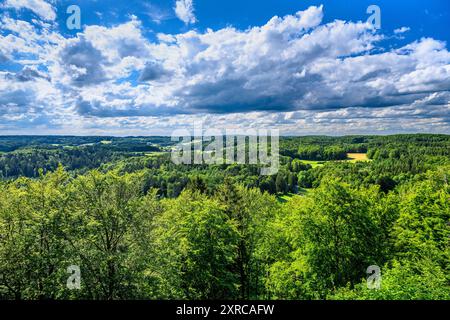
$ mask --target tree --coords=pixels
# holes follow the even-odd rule
[[[425,256],[417,260],[406,260],[398,261],[394,260],[391,266],[387,265],[381,269],[381,284],[380,289],[369,289],[365,279],[360,283],[356,285],[354,289],[347,287],[342,287],[328,297],[329,299],[348,300],[450,300],[450,289],[448,285],[448,276],[444,270],[434,261],[429,257]]]
[[[158,253],[155,262],[154,273],[158,275],[160,297],[183,299],[223,299],[237,296],[238,279],[232,268],[236,256],[238,237],[236,226],[217,201],[212,200],[197,192],[184,191],[177,200],[166,200],[165,205],[166,211],[158,217],[157,222],[155,249]]]
[[[277,193],[283,193],[283,194],[288,192],[288,185],[286,181],[285,175],[282,173],[278,173],[276,180],[276,189]]]
[[[375,198],[370,194],[378,192],[374,190],[367,190],[363,192],[352,189],[348,185],[335,181],[326,181],[309,197],[302,200],[302,207],[296,207],[290,214],[292,218],[286,220],[287,236],[292,247],[292,252],[284,258],[288,261],[282,264],[276,263],[277,267],[284,267],[288,270],[273,270],[272,278],[278,278],[278,281],[268,280],[272,287],[279,287],[280,273],[290,277],[292,281],[296,281],[298,288],[285,288],[287,292],[291,291],[297,294],[307,294],[303,298],[325,297],[329,290],[352,283],[358,282],[368,266],[384,263],[382,252],[377,249],[383,246],[376,236],[381,230],[375,218],[374,208],[372,202]],[[289,298],[301,298],[296,295]],[[290,281],[283,280],[286,284]]]
[[[81,296],[93,299],[110,299],[141,298],[146,296],[142,289],[148,281],[144,271],[153,254],[151,248],[152,226],[152,219],[161,210],[156,202],[156,192],[152,191],[145,198],[140,194],[136,176],[130,175],[119,176],[113,172],[104,174],[94,171],[75,180],[70,191],[71,195],[70,209],[65,217],[68,222],[64,234],[64,238],[70,245],[74,258],[79,261],[83,274],[83,289]]]
[[[205,194],[207,191],[207,186],[205,182],[201,177],[197,176],[191,178],[187,186],[187,188],[195,192],[196,191],[201,192],[199,193]]]
[[[64,289],[67,276],[66,269],[70,264],[68,260],[69,250],[60,235],[65,222],[63,216],[67,201],[65,190],[69,178],[65,171],[61,167],[54,173],[43,176],[36,180],[21,178],[8,185],[3,185],[0,191],[0,293],[4,298],[27,299],[52,299],[68,297],[68,292]]]
[[[409,260],[414,260],[426,255],[433,255],[433,261],[439,263],[447,272],[450,268],[450,189],[446,178],[448,173],[444,172],[439,172],[429,173],[429,179],[403,188],[401,201],[399,205],[400,211],[399,217],[393,227],[394,243],[397,254],[400,258],[406,258]]]

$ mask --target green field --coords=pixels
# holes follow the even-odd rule
[[[321,161],[305,160],[301,160],[303,163],[311,165],[312,168],[316,168],[317,167],[322,166],[328,161]]]
[[[293,193],[289,193],[277,196],[277,200],[281,203],[285,203],[291,201],[293,198],[307,195],[307,194],[313,190],[313,189],[302,188],[300,187],[297,194]]]

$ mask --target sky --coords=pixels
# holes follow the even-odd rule
[[[282,135],[330,135],[420,133],[450,133],[450,1],[373,1],[242,0],[173,0],[127,1],[0,0],[0,134],[131,135],[170,135],[176,129],[191,129],[195,123],[203,123],[203,128],[226,129],[278,129]],[[72,5],[78,5],[80,26],[73,28],[74,12],[67,9]],[[374,12],[367,9],[372,4],[380,9],[380,20],[369,19]]]

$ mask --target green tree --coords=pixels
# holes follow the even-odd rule
[[[68,179],[67,173],[61,167],[54,173],[43,176],[36,180],[21,178],[10,184],[2,186],[0,190],[0,293],[4,298],[27,299],[50,299],[67,297],[65,286],[67,276],[66,269],[70,264],[67,258],[69,253],[66,245],[60,235],[65,222],[63,218],[67,200],[65,190]]]
[[[151,192],[144,198],[139,191],[139,185],[136,180],[137,176],[129,175],[119,176],[113,172],[103,174],[94,171],[75,180],[70,191],[71,195],[70,210],[67,214],[66,218],[68,222],[64,234],[65,239],[70,245],[74,256],[79,260],[83,275],[83,285],[82,297],[97,299],[118,299],[147,297],[147,293],[143,292],[147,284],[152,281],[144,272],[153,255],[151,243],[152,231],[152,219],[161,210],[156,202],[156,192]]]
[[[165,212],[157,218],[155,249],[159,252],[155,262],[155,272],[158,276],[160,297],[184,299],[224,299],[236,296],[238,285],[237,275],[232,270],[232,266],[236,258],[236,250],[238,239],[238,234],[234,222],[230,219],[219,203],[197,192],[184,191],[178,199],[165,201]]]

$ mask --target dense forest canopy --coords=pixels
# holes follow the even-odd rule
[[[7,299],[450,299],[450,135],[419,134],[414,135],[329,137],[280,137],[281,168],[275,176],[260,176],[257,165],[174,165],[170,159],[170,148],[174,143],[169,137],[124,137],[0,136],[0,298]],[[82,287],[78,290],[67,289],[67,268],[72,265],[80,266]],[[367,288],[367,267],[377,265],[382,271],[381,287],[377,290]]]

